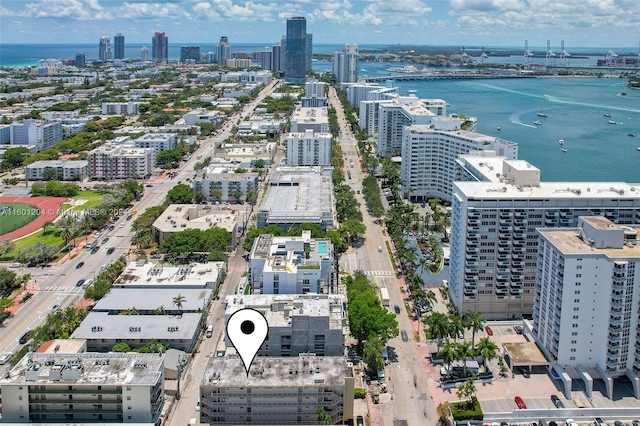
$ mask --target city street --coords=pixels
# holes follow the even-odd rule
[[[381,405],[369,405],[371,424],[395,425],[397,421],[406,421],[408,425],[436,424],[438,418],[435,412],[435,408],[428,393],[428,384],[417,349],[417,345],[426,345],[426,343],[416,343],[410,320],[406,313],[399,283],[394,274],[394,268],[385,242],[391,242],[383,227],[373,222],[376,219],[368,214],[362,194],[356,194],[362,210],[366,227],[365,241],[362,246],[348,252],[341,257],[340,263],[341,270],[351,272],[360,268],[379,287],[388,287],[391,309],[396,305],[400,307],[402,314],[396,316],[400,332],[405,330],[410,338],[405,343],[399,336],[389,341],[388,345],[395,348],[398,356],[398,363],[393,363],[386,368],[386,379],[390,386],[393,399],[381,398]],[[357,148],[357,142],[353,136],[344,115],[342,107],[333,88],[329,92],[329,100],[334,106],[342,133],[339,141],[346,156],[345,167],[352,171],[352,179],[346,181],[356,191],[362,188],[363,175]],[[349,165],[351,160],[355,161],[353,170]],[[355,413],[363,416],[368,413]],[[378,247],[383,248],[380,253]]]

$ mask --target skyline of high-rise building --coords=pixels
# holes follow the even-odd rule
[[[164,32],[155,32],[155,33],[152,39],[152,58],[154,62],[168,62],[168,38]]]
[[[108,61],[112,59],[112,55],[110,37],[108,36],[101,36],[99,44],[99,52],[98,57],[99,61]]]
[[[114,51],[113,58],[116,59],[124,59],[125,55],[124,53],[125,51],[125,38],[123,34],[121,33],[117,33],[114,37]]]
[[[86,57],[84,53],[83,52],[79,52],[76,54],[75,61],[75,65],[79,67],[82,67],[86,65]]]
[[[272,46],[272,70],[277,72],[281,72],[283,71],[282,62],[282,46],[279,42]]]
[[[143,45],[141,49],[141,60],[144,61],[148,61],[149,59],[149,51],[145,44]]]
[[[180,62],[185,63],[189,61],[198,62],[200,61],[200,46],[181,46]]]
[[[304,83],[307,69],[308,51],[306,21],[306,17],[294,17],[287,19],[286,30],[285,60],[284,66],[286,83]]]
[[[231,58],[231,47],[227,36],[221,36],[219,43],[215,47],[215,57],[216,63],[224,66],[226,60]]]
[[[359,62],[358,44],[346,44],[344,51],[334,53],[332,65],[332,71],[338,83],[347,82],[357,82],[358,78]]]

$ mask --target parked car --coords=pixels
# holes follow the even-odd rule
[[[29,330],[22,335],[19,340],[19,344],[26,344],[30,337],[31,333],[31,331]]]
[[[109,231],[113,231],[115,228],[115,226],[114,225],[110,225],[108,229]]]
[[[519,409],[527,409],[527,407],[525,403],[521,397],[519,396],[515,396],[514,400],[516,404]]]
[[[518,334],[523,334],[523,330],[522,326],[518,325],[514,325],[513,328],[517,335]]]
[[[569,418],[565,420],[566,425],[569,426],[579,426],[577,422],[573,419],[571,418]]]
[[[12,353],[5,353],[0,356],[0,365],[4,365],[10,359],[12,355]]]
[[[357,416],[356,421],[356,426],[364,426],[364,420],[363,416]]]
[[[526,378],[530,378],[530,372],[528,368],[520,367],[518,369],[521,374]]]
[[[395,305],[394,308],[394,310],[396,314],[400,314],[401,312],[400,307],[397,305]]]
[[[556,408],[565,408],[564,405],[560,399],[557,395],[551,395],[551,399],[553,403]]]
[[[625,426],[625,424],[623,422],[616,420],[614,423],[615,426]]]
[[[408,335],[406,331],[404,330],[402,330],[401,333],[401,337],[404,342],[407,342],[408,340]]]
[[[10,268],[19,268],[21,267],[21,263],[19,262],[15,262],[9,265]]]
[[[123,228],[125,225],[126,224],[122,223],[119,225],[119,228]]]
[[[107,254],[111,254],[113,253],[115,249],[114,247],[109,247],[111,248],[107,249]]]
[[[493,331],[492,331],[491,327],[487,326],[485,326],[485,330],[488,335],[491,336],[493,335]]]
[[[150,188],[154,186],[152,184],[148,184],[147,183],[146,187]]]
[[[80,262],[76,265],[76,269],[80,269],[84,264],[84,262]]]

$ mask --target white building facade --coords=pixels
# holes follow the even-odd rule
[[[229,167],[211,166],[204,169],[202,174],[193,180],[193,187],[195,192],[200,191],[206,200],[213,201],[246,201],[248,191],[256,191],[258,187],[259,174],[254,172],[239,173],[235,173],[233,168]]]
[[[151,175],[155,162],[155,154],[153,149],[149,148],[133,148],[119,145],[105,144],[93,150],[88,153],[88,173],[90,178],[96,180],[115,180],[135,178],[146,178]]]
[[[137,148],[151,148],[154,152],[155,155],[162,151],[173,149],[176,145],[178,141],[178,135],[174,133],[149,133],[151,134],[146,134],[134,140],[134,146]]]
[[[310,293],[325,294],[332,293],[333,278],[333,247],[330,240],[320,239],[311,239],[311,231],[303,231],[301,237],[276,237],[270,234],[259,235],[254,242],[250,255],[249,282],[255,290],[260,289],[262,294],[305,294]]]
[[[305,166],[327,166],[331,165],[331,147],[332,137],[330,133],[314,133],[313,130],[307,130],[302,133],[288,133],[286,137],[287,155],[287,159],[286,164],[292,166],[302,165]]]
[[[54,180],[75,181],[80,181],[84,179],[88,176],[88,161],[82,160],[75,161],[63,160],[41,160],[27,165],[26,169],[27,179],[31,181],[36,180],[42,180],[47,174],[51,174],[52,172],[47,173],[48,170],[53,170],[54,176]]]
[[[293,113],[290,120],[290,131],[293,133],[305,132],[307,130],[311,130],[316,133],[329,133],[328,109],[325,107],[316,108],[306,107],[298,107]]]
[[[637,335],[640,325],[638,302],[640,298],[640,246],[637,238],[640,227],[619,226],[603,216],[579,217],[577,228],[563,229],[538,228],[539,239],[537,260],[538,267],[535,285],[535,299],[533,311],[533,335],[564,384],[565,395],[571,395],[571,382],[575,379],[584,380],[587,395],[591,396],[593,389],[592,376],[603,379],[608,397],[613,400],[614,379],[626,375],[633,384],[636,398],[640,398],[640,353]]]
[[[138,104],[134,102],[102,102],[102,114],[109,115],[113,114],[118,115],[132,115],[138,113]]]
[[[67,424],[90,423],[155,423],[159,418],[164,404],[164,356],[156,354],[134,354],[112,353],[107,354],[85,353],[62,354],[40,353],[29,353],[7,375],[0,378],[3,400],[3,422],[33,424],[50,423]]]
[[[459,130],[461,120],[443,118],[436,125],[444,124],[454,129],[450,130],[438,130],[432,125],[416,125],[404,127],[402,142],[402,150],[401,177],[403,184],[401,190],[404,197],[414,201],[425,201],[430,198],[437,198],[450,201],[453,181],[456,173],[456,160],[458,156],[480,151],[492,151],[513,160],[517,159],[518,153],[518,145],[493,137]]]
[[[11,131],[10,136],[12,145],[35,145],[38,152],[48,149],[56,143],[62,141],[63,137],[62,124],[59,122],[44,122],[37,120],[29,119],[21,122],[11,124]]]
[[[453,184],[452,197],[449,295],[458,312],[481,311],[485,319],[512,319],[532,316],[536,273],[538,244],[537,227],[576,227],[580,216],[603,216],[619,224],[640,224],[640,186],[617,182],[540,182],[540,169],[523,160],[509,160],[504,157],[494,157],[478,151],[477,155],[459,156],[457,174]]]

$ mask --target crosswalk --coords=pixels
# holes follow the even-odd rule
[[[370,271],[362,271],[367,275],[384,277],[385,276],[394,276],[394,272],[392,271],[377,270],[374,270]]]
[[[60,292],[73,293],[81,293],[85,291],[82,287],[74,286],[73,287],[67,286],[51,286],[53,287],[40,288],[39,291],[44,292],[49,292],[56,293]]]

